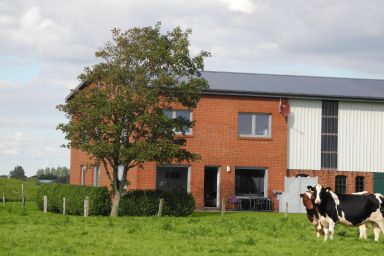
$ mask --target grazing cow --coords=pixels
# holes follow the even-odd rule
[[[320,220],[321,217],[318,211],[317,206],[314,202],[314,193],[310,191],[307,191],[302,194],[300,194],[301,199],[302,197],[304,207],[305,207],[307,213],[307,217],[310,222],[311,223],[315,226],[315,230],[317,238],[318,238],[322,235],[324,235],[324,230]],[[362,239],[366,239],[367,237],[366,226],[367,225],[363,224],[359,226],[359,238]],[[360,194],[364,194],[368,192],[360,192],[362,193],[357,193]],[[323,220],[324,223],[327,220]]]
[[[374,231],[375,241],[379,241],[380,232],[384,232],[384,204],[383,202],[384,198],[380,194],[356,195],[336,194],[328,189],[319,184],[314,187],[308,186],[308,190],[315,192],[315,200],[314,200],[320,215],[320,221],[324,229],[324,239],[327,240],[329,234],[331,239],[333,239],[334,229],[336,223],[340,223],[349,226],[358,226],[368,222],[372,223],[373,233]]]

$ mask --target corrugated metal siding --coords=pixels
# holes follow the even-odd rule
[[[321,122],[322,102],[313,100],[289,100],[291,112],[288,119],[288,169],[302,169],[319,170],[321,167]]]
[[[355,171],[365,171],[384,172],[384,104],[375,103],[339,102],[339,115],[338,124],[339,128],[338,141],[338,170]]]

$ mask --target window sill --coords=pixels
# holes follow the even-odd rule
[[[238,136],[238,139],[241,140],[247,140],[262,141],[271,141],[274,139],[271,137],[254,137],[248,136],[250,137],[244,136]]]
[[[193,136],[193,134],[188,134],[182,135],[184,134],[175,134],[175,137],[180,138],[192,138]]]

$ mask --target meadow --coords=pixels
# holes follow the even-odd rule
[[[97,217],[65,216],[59,214],[39,212],[34,202],[29,202],[26,209],[22,211],[20,203],[9,202],[6,206],[0,205],[0,255],[157,255],[300,255],[384,255],[384,237],[377,243],[373,242],[372,231],[368,230],[369,237],[366,241],[358,239],[358,229],[337,226],[335,240],[326,242],[315,237],[313,226],[309,224],[304,214],[289,214],[287,220],[283,214],[275,213],[245,212],[227,213],[222,217],[219,213],[195,213],[189,217]]]
[[[14,179],[0,178],[0,196],[2,201],[3,192],[7,201],[20,201],[22,196],[21,195],[21,184],[25,185],[24,186],[24,191],[26,196],[26,200],[29,201],[36,201],[37,184],[35,180],[22,180]]]

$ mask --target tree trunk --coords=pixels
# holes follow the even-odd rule
[[[109,214],[113,217],[117,217],[118,216],[118,212],[119,208],[120,200],[121,195],[119,191],[115,191],[112,201],[112,203],[111,214]]]

